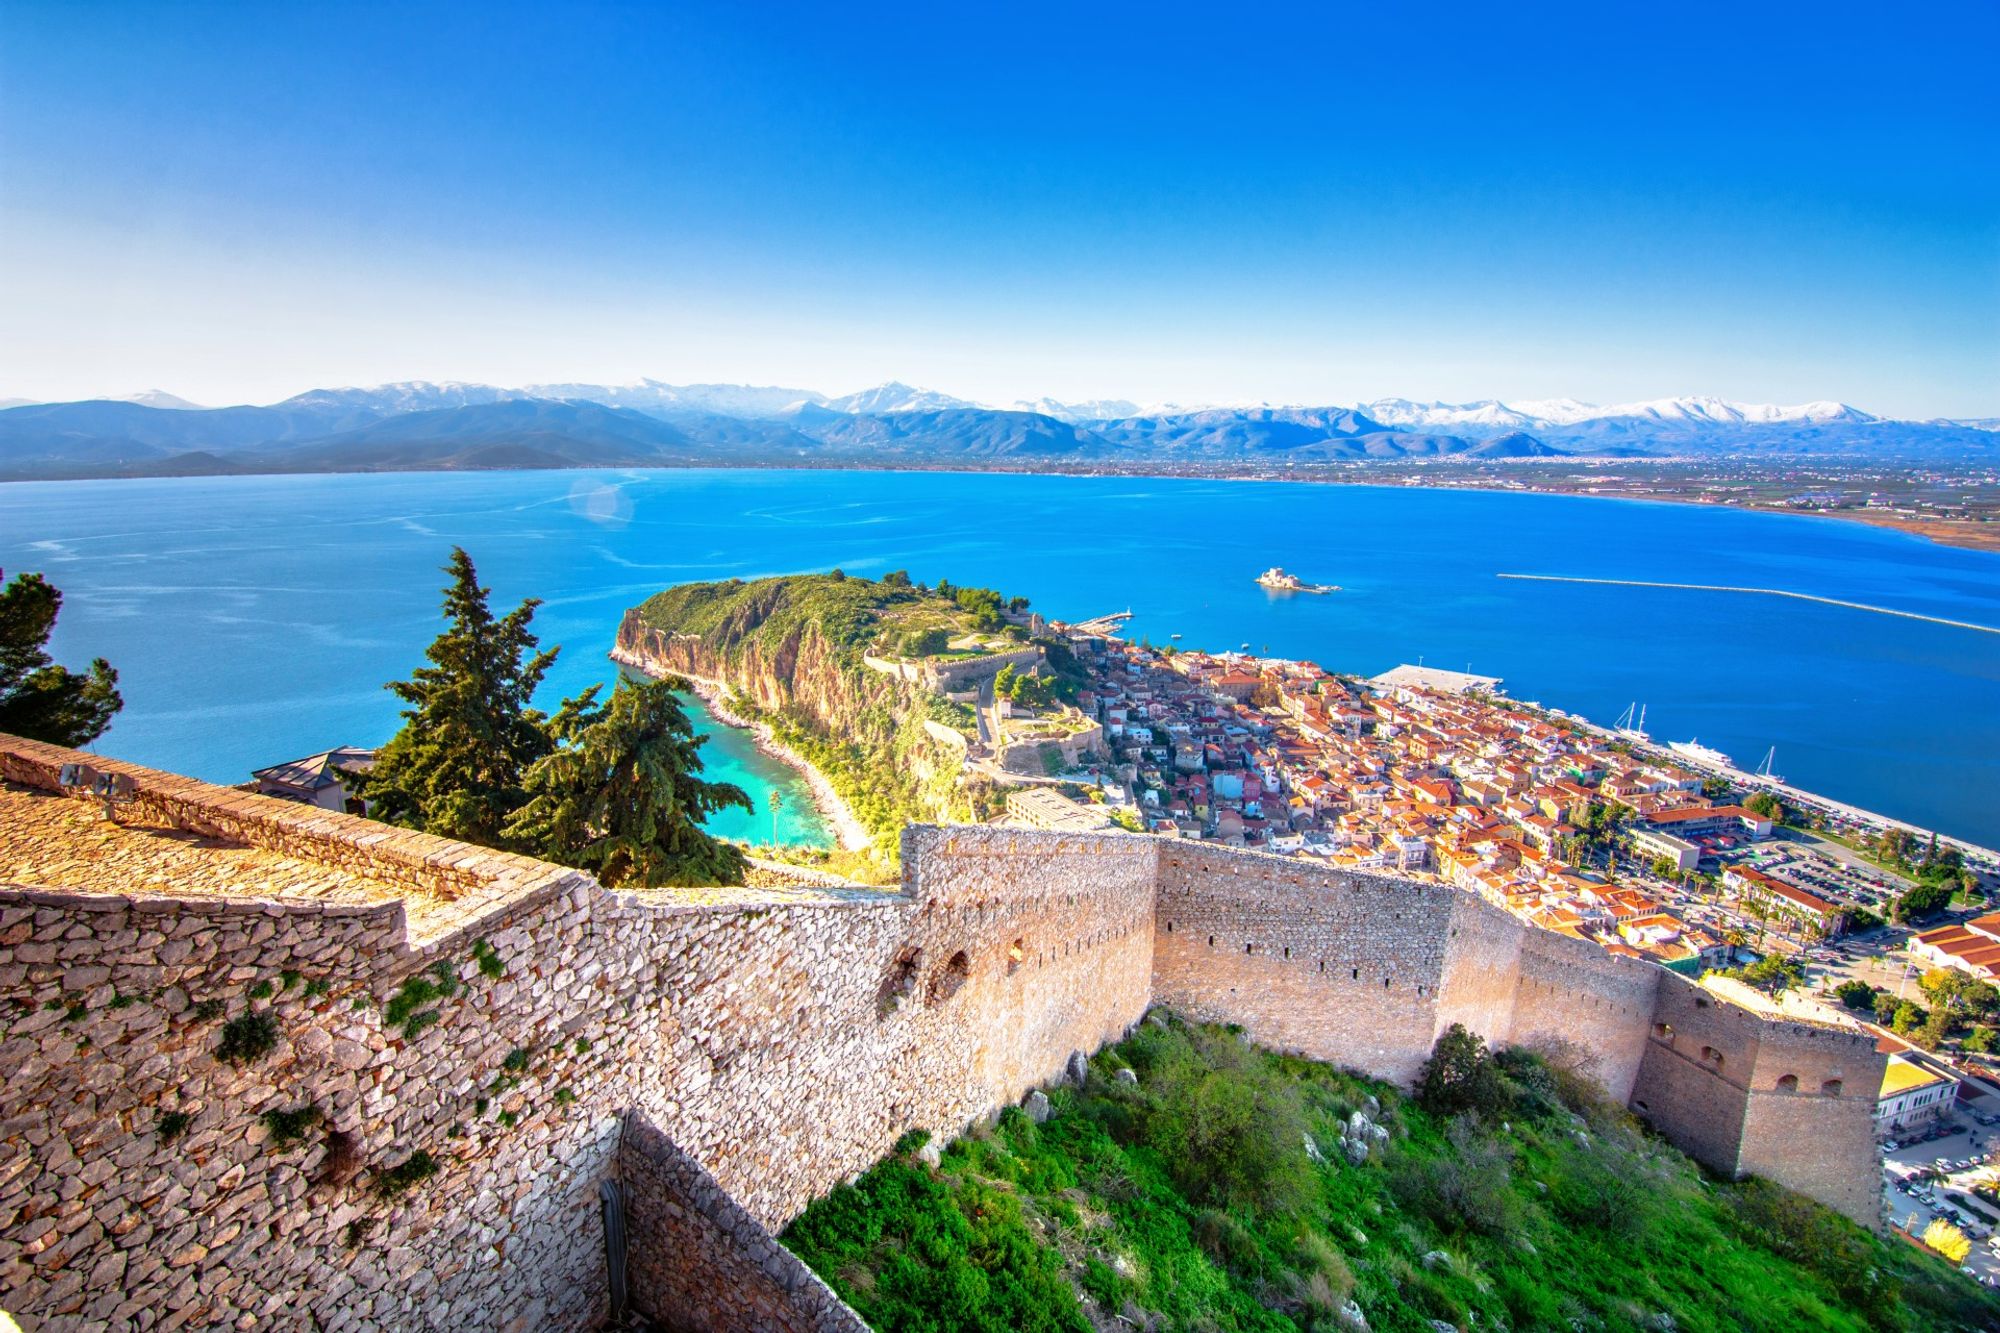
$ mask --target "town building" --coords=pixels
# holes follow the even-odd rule
[[[1650,861],[1663,859],[1672,863],[1676,873],[1686,874],[1697,869],[1702,857],[1702,850],[1693,843],[1659,829],[1639,826],[1630,830],[1629,837],[1634,850]]]
[[[1882,1136],[1937,1119],[1954,1105],[1959,1081],[1926,1067],[1899,1052],[1892,1052],[1884,1072],[1875,1113],[1876,1133]]]
[[[1944,926],[1917,934],[1909,942],[1908,948],[1911,955],[1941,967],[1953,967],[1986,981],[2000,981],[2000,913],[1990,913],[1961,923]]]
[[[1737,865],[1726,869],[1721,877],[1725,886],[1735,889],[1747,909],[1769,921],[1774,921],[1787,933],[1809,938],[1829,938],[1844,932],[1847,918],[1845,909],[1753,866]]]
[[[1006,800],[1007,811],[1014,820],[1028,827],[1056,832],[1083,832],[1100,831],[1112,827],[1112,821],[1101,808],[1073,800],[1050,788],[1032,787],[1011,793]]]
[[[255,770],[252,775],[253,789],[259,793],[335,811],[357,814],[365,813],[359,800],[351,797],[343,779],[347,773],[371,769],[376,758],[373,750],[349,746],[341,746],[316,754]]]

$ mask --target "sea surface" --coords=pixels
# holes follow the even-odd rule
[[[1367,675],[1407,661],[1501,677],[1509,694],[1611,723],[1638,702],[1656,740],[1700,739],[1751,768],[1774,746],[1776,771],[1795,784],[1911,823],[2000,846],[2000,635],[1793,599],[1735,593],[1503,580],[1501,572],[1776,588],[2000,627],[2000,559],[1850,522],[1683,505],[1431,488],[929,473],[677,470],[170,479],[0,484],[0,569],[43,571],[66,595],[54,652],[71,665],[102,654],[120,670],[126,707],[97,748],[108,754],[221,782],[243,781],[251,769],[341,744],[376,745],[398,726],[397,703],[382,683],[408,675],[437,631],[441,568],[452,544],[466,546],[501,607],[538,596],[535,630],[563,650],[544,687],[543,705],[616,674],[606,657],[622,610],[671,583],[832,569],[992,586],[1066,620],[1131,609],[1131,635],[1215,650],[1247,647]],[[802,782],[702,713],[711,774],[743,785],[758,808],[717,818],[716,831],[763,842],[772,836],[766,793],[781,792],[780,839],[829,844]],[[1252,581],[1271,564],[1341,589],[1327,596],[1271,595]]]

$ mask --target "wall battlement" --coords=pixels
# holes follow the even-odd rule
[[[1870,1111],[1882,1061],[1865,1039],[1750,1014],[1654,967],[1535,929],[1451,889],[1122,834],[1066,835],[983,828],[908,829],[902,891],[720,889],[608,892],[584,874],[127,766],[142,794],[113,830],[89,801],[52,794],[66,752],[0,737],[0,822],[29,820],[42,837],[0,841],[0,1282],[29,1327],[211,1326],[247,1320],[264,1327],[582,1329],[604,1318],[611,1289],[600,1188],[623,1183],[632,1304],[661,1319],[680,1309],[686,1328],[848,1329],[859,1325],[768,1239],[814,1197],[877,1160],[909,1128],[950,1137],[1129,1028],[1154,1003],[1245,1026],[1257,1040],[1407,1081],[1451,1021],[1506,1043],[1556,1034],[1591,1051],[1609,1088],[1718,1171],[1758,1170],[1876,1223]]]

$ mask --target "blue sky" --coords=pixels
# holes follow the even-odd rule
[[[1901,415],[2000,415],[2000,12],[1992,3],[1661,6],[1134,5],[124,6],[15,3],[0,18],[0,396],[54,398],[162,387],[204,402],[267,401],[311,386],[396,379],[749,381],[841,391],[893,377],[979,398],[1119,396],[1145,402],[1574,396],[1604,402],[1696,392],[1764,402],[1834,398]]]

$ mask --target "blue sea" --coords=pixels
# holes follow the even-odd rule
[[[1807,602],[1745,594],[1501,580],[1501,572],[1770,587],[2000,627],[2000,558],[1853,523],[1683,505],[1431,488],[928,473],[678,470],[227,478],[0,484],[0,569],[44,571],[66,594],[54,650],[69,664],[102,654],[120,669],[126,705],[99,750],[223,783],[243,780],[252,768],[341,744],[379,744],[399,723],[384,682],[407,675],[438,628],[439,569],[454,543],[467,547],[500,605],[538,596],[537,631],[562,650],[542,703],[615,675],[606,655],[622,610],[671,583],[831,569],[995,586],[1065,620],[1131,609],[1130,634],[1212,649],[1248,647],[1368,675],[1407,661],[1501,677],[1509,694],[1609,722],[1638,702],[1656,739],[1697,739],[1751,766],[1775,746],[1777,770],[1795,784],[1929,828],[2000,845],[2000,635]],[[781,791],[780,839],[828,842],[801,783],[705,716],[710,770],[750,791],[758,811],[719,817],[718,831],[762,841],[772,836],[765,792]],[[1271,564],[1342,590],[1326,596],[1271,596],[1252,581]]]

